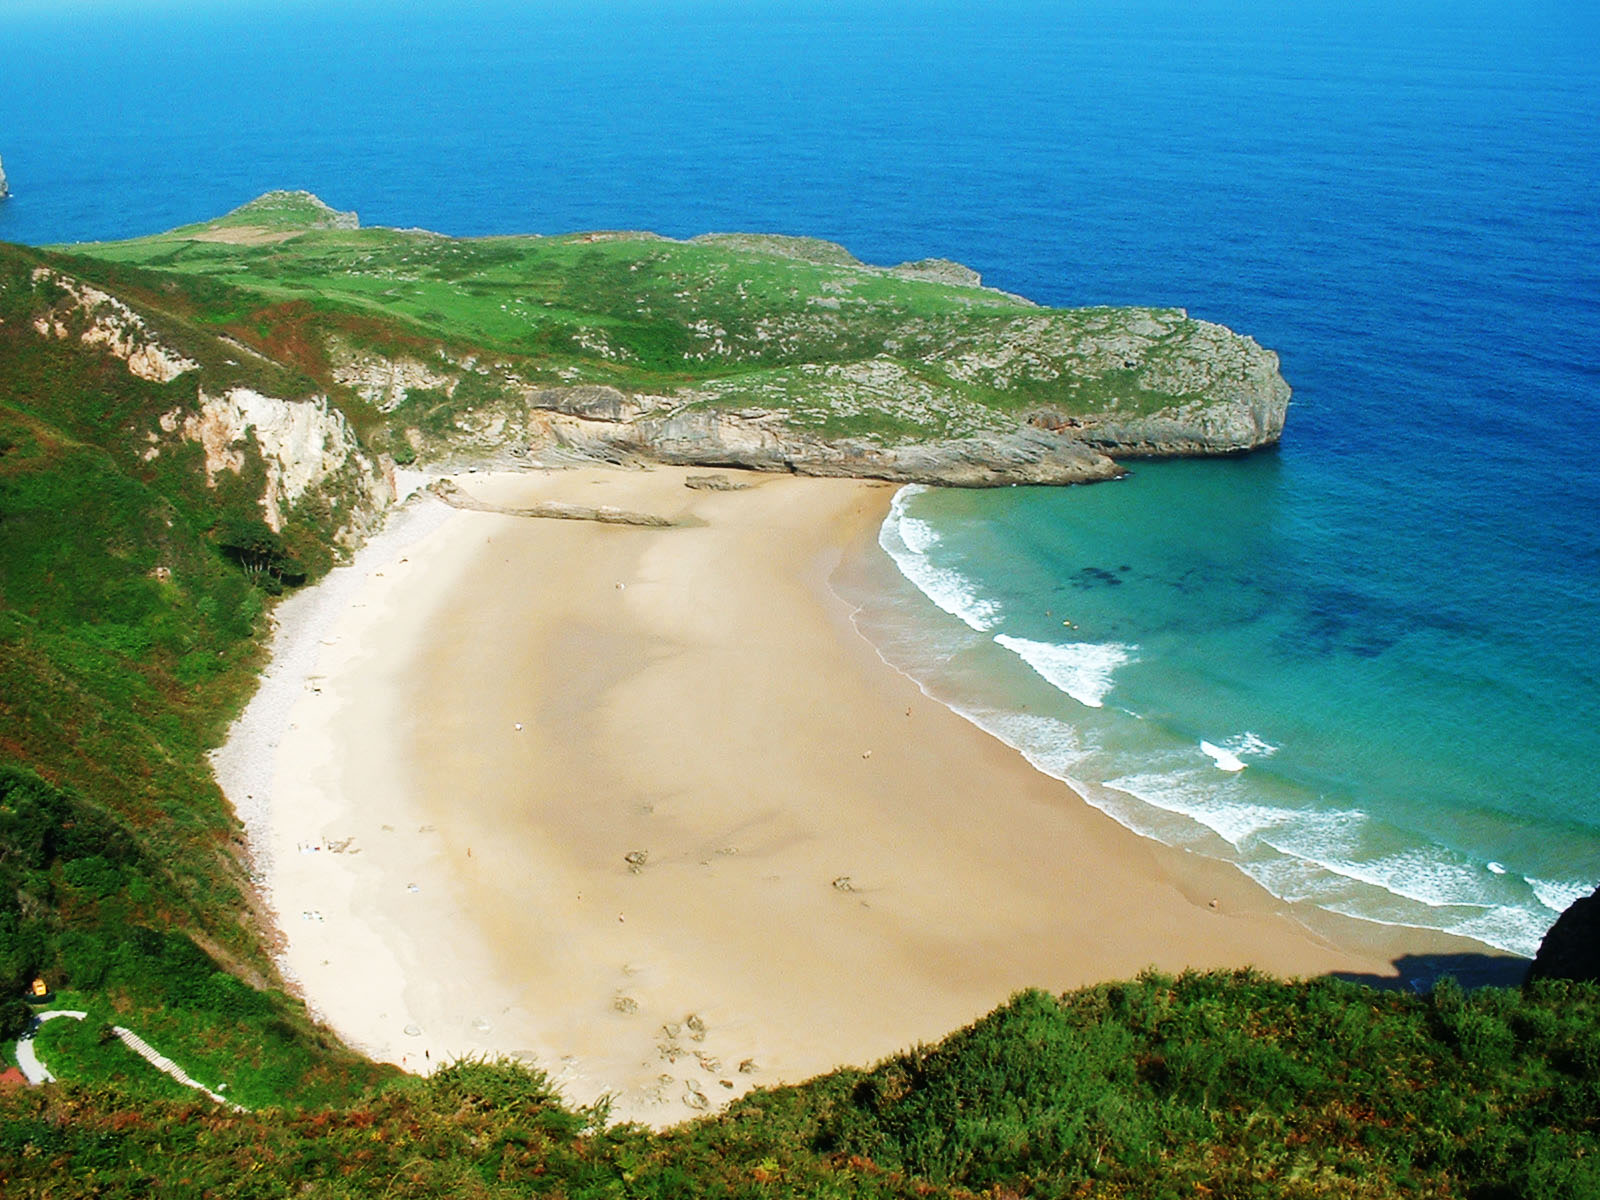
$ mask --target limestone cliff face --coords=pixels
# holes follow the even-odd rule
[[[161,433],[202,445],[207,482],[213,486],[221,472],[242,473],[251,453],[258,454],[267,477],[261,500],[263,518],[274,531],[281,530],[288,512],[308,497],[319,494],[334,511],[339,541],[356,544],[379,523],[382,513],[396,498],[391,469],[366,455],[344,416],[323,397],[289,401],[237,386],[214,396],[200,390],[196,409],[173,409],[159,419]],[[152,432],[152,442],[144,456],[148,461],[163,452],[163,438]]]
[[[638,400],[606,387],[537,392],[538,405],[528,410],[525,424],[500,423],[484,432],[495,438],[517,433],[524,460],[535,465],[565,465],[577,461],[653,461],[677,465],[734,467],[822,476],[842,476],[962,486],[994,486],[1012,483],[1067,484],[1114,478],[1123,471],[1110,457],[1074,438],[1029,426],[953,439],[880,444],[870,439],[809,435],[786,426],[773,413],[643,408]]]
[[[1184,399],[1175,407],[1130,421],[1112,417],[1085,430],[1085,440],[1112,453],[1142,456],[1183,456],[1237,453],[1277,443],[1281,437],[1291,392],[1280,372],[1278,356],[1247,337],[1205,322],[1195,322],[1196,332],[1182,352],[1162,361],[1149,373],[1152,383]]]
[[[198,368],[198,364],[159,342],[142,317],[121,301],[99,289],[49,268],[37,268],[32,272],[33,283],[51,286],[59,297],[50,308],[34,317],[33,326],[40,335],[63,340],[74,336],[86,346],[103,348],[126,363],[131,374],[153,382],[165,383]]]
[[[404,355],[386,356],[353,348],[334,339],[328,347],[334,381],[352,390],[364,400],[387,413],[405,402],[413,391],[434,390],[452,397],[463,374],[473,364],[442,359],[430,364],[417,357]]]

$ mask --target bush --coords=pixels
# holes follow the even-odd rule
[[[19,999],[0,1000],[0,1042],[12,1040],[19,1037],[27,1030],[33,1019],[33,1012],[28,1003]]]
[[[254,518],[233,518],[224,523],[216,536],[217,544],[225,556],[240,566],[251,581],[272,594],[287,586],[298,586],[306,581],[306,571],[288,550],[281,537],[261,520]]]

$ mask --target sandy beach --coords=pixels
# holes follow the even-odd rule
[[[544,500],[642,510],[679,521],[675,528],[647,529],[456,510],[420,497],[347,568],[282,608],[272,671],[217,761],[218,775],[245,820],[264,889],[281,922],[284,970],[331,1028],[368,1054],[420,1071],[462,1055],[516,1054],[546,1069],[576,1103],[613,1095],[613,1114],[663,1125],[758,1087],[874,1060],[972,1021],[1024,986],[1065,989],[1142,970],[1252,966],[1289,976],[1345,971],[1385,975],[1403,952],[1453,948],[1441,938],[1329,920],[1308,923],[1229,866],[1158,846],[1128,832],[884,665],[828,582],[854,556],[869,555],[894,489],[862,481],[731,475],[741,491],[690,490],[684,470],[593,470],[458,477],[459,487],[485,503],[516,507]]]

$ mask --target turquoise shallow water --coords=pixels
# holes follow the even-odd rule
[[[127,236],[207,218],[272,187],[307,187],[369,221],[468,234],[644,227],[677,237],[729,229],[820,235],[881,264],[941,255],[971,264],[991,283],[1048,304],[1175,304],[1248,333],[1279,352],[1296,397],[1281,452],[1238,461],[1141,465],[1125,483],[1063,492],[909,494],[884,539],[910,577],[875,609],[883,651],[1141,831],[1237,861],[1276,891],[1378,919],[1453,929],[1526,953],[1566,899],[1600,881],[1600,650],[1600,54],[1600,8],[1559,0],[1490,5],[1461,0],[999,0],[995,3],[654,0],[495,2],[19,0],[0,7],[0,147],[16,196],[0,205],[0,239],[37,243]]]
[[[892,661],[1133,830],[1237,864],[1276,894],[1371,920],[1446,930],[1528,954],[1561,907],[1593,886],[1585,871],[1600,859],[1600,831],[1590,799],[1596,752],[1594,671],[1562,648],[1586,646],[1594,613],[1558,588],[1522,590],[1476,557],[1469,537],[1450,547],[1403,546],[1396,524],[1375,531],[1366,512],[1340,513],[1294,459],[1273,453],[1239,461],[1141,464],[1127,481],[1084,489],[981,492],[902,491],[879,541],[915,586],[870,603],[861,620]]]

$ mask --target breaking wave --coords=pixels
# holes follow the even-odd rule
[[[895,563],[903,575],[942,610],[959,619],[976,631],[983,632],[993,627],[999,616],[997,604],[981,595],[974,583],[958,571],[935,565],[928,556],[928,551],[940,542],[940,535],[928,523],[907,515],[905,509],[910,500],[926,491],[920,484],[901,488],[894,498],[889,515],[880,530],[879,544]]]
[[[1001,634],[992,639],[1019,657],[1051,685],[1087,707],[1100,708],[1113,687],[1115,670],[1134,660],[1136,647],[1119,644],[1074,643],[1058,644],[1033,641]]]

